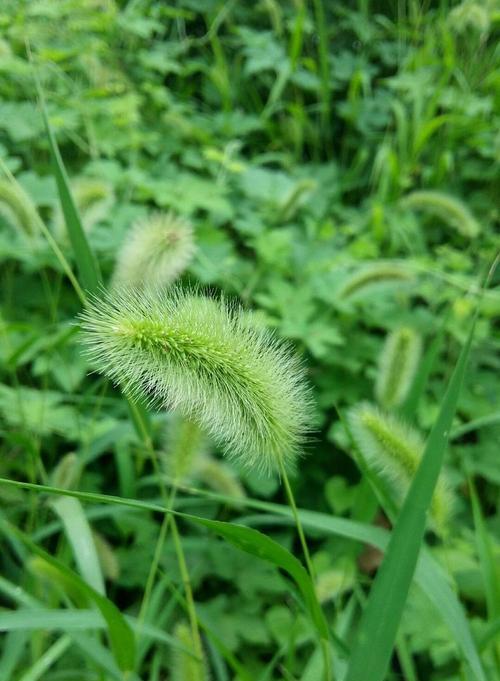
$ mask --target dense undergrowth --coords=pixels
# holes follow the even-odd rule
[[[430,3],[227,1],[7,0],[0,5],[0,247],[1,275],[0,478],[75,492],[73,498],[45,488],[1,486],[0,662],[0,680],[95,680],[315,680],[324,678],[324,660],[331,656],[331,679],[343,680],[387,537],[412,481],[476,310],[479,317],[441,474],[430,509],[426,546],[405,606],[387,679],[446,681],[496,679],[500,673],[499,352],[500,281],[497,273],[480,299],[480,285],[499,248],[500,77],[498,39],[499,8],[492,0]],[[279,403],[280,413],[307,422],[309,436],[290,481],[311,554],[310,577],[292,558],[302,559],[301,544],[286,504],[291,492],[277,473],[263,474],[258,451],[264,441],[230,423],[230,444],[240,443],[239,457],[224,458],[217,434],[226,425],[222,418],[210,426],[211,374],[204,375],[204,428],[171,410],[147,409],[98,373],[83,351],[78,323],[91,268],[108,288],[183,285],[193,296],[223,297],[238,310],[238,342],[269,337],[266,328],[295,348],[311,389],[313,413],[297,415],[287,402],[303,369],[292,359],[280,377],[255,349],[247,363],[230,344],[234,329],[211,300],[193,304],[189,317],[216,315],[207,340],[233,352],[221,371],[233,381],[232,401],[219,401],[239,419],[253,394]],[[37,77],[93,258],[85,260],[68,231],[36,85]],[[236,373],[254,370],[262,371],[242,397]],[[236,523],[259,529],[275,542],[253,534],[232,535]],[[162,513],[166,506],[182,513],[175,522]],[[145,396],[156,387],[142,377]],[[116,377],[124,369],[114,355]],[[277,395],[267,385],[278,377]]]

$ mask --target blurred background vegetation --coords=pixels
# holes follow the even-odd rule
[[[74,321],[81,306],[55,254],[37,227],[37,210],[70,264],[75,261],[65,229],[33,77],[34,63],[84,226],[106,281],[131,226],[153,210],[170,210],[193,223],[196,254],[182,279],[239,300],[303,355],[315,393],[316,429],[293,483],[300,507],[369,522],[386,523],[353,460],[353,448],[337,414],[363,400],[372,400],[382,346],[389,332],[408,326],[421,338],[423,352],[407,402],[401,408],[425,434],[434,421],[445,386],[469,327],[480,282],[499,248],[500,75],[498,34],[500,7],[495,0],[370,2],[194,0],[30,0],[3,0],[0,9],[0,155],[4,177],[0,181],[1,335],[0,427],[3,438],[0,477],[155,501],[159,498],[158,477],[132,425],[126,403],[108,381],[88,373]],[[433,540],[433,551],[463,602],[477,640],[486,635],[482,658],[492,680],[499,671],[499,651],[488,632],[499,623],[500,603],[489,602],[467,481],[475,479],[486,535],[499,565],[500,394],[499,275],[481,301],[476,338],[445,465],[456,503],[447,537]],[[183,542],[200,618],[212,623],[225,650],[238,656],[254,679],[313,679],[310,624],[299,612],[284,578],[274,569],[186,525]],[[79,523],[91,531],[109,598],[132,617],[139,613],[162,522],[158,514],[96,504],[63,510],[35,493],[2,487],[1,513],[67,565],[73,567]],[[76,629],[65,635],[10,624],[0,652],[1,679],[122,679],[102,641]],[[375,551],[318,532],[311,541],[321,600],[347,640],[379,558]],[[456,643],[421,592],[412,590],[401,629],[404,642],[390,679],[455,681],[466,679]],[[2,553],[2,608],[37,604],[47,614],[70,606],[71,587],[49,583],[27,549],[7,538]],[[208,458],[185,482],[225,494],[284,502],[278,481],[222,464],[216,448],[204,442]],[[171,636],[182,611],[171,590],[181,586],[170,535],[160,553],[160,575],[147,599],[146,620]],[[168,641],[145,637],[136,671],[142,679],[170,679],[174,663]],[[244,512],[201,495],[180,494],[177,507],[224,520]],[[152,441],[166,469],[176,423],[172,415],[150,414]],[[208,642],[214,679],[237,678],[217,646]],[[293,549],[294,532],[276,523],[271,536]],[[13,200],[7,173],[12,173],[29,199]]]

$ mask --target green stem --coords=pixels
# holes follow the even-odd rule
[[[400,664],[404,674],[405,681],[418,681],[418,679],[414,663],[411,653],[408,648],[407,642],[403,634],[398,636],[396,644],[396,648]]]
[[[310,555],[295,499],[283,461],[279,458],[280,473],[282,478],[289,504],[292,512],[308,571],[313,584],[316,580],[316,573]],[[325,681],[333,681],[330,654],[329,640],[321,639],[321,644],[324,661],[324,675]]]
[[[144,621],[163,547],[167,535],[169,522],[171,526],[177,560],[186,597],[187,608],[195,652],[201,664],[203,657],[203,652],[191,582],[175,517],[167,511],[173,508],[177,491],[177,480],[173,481],[169,496],[164,484],[158,458],[139,412],[135,409],[134,414],[139,423],[143,441],[149,454],[160,485],[160,492],[165,505],[166,512],[157,542],[154,556],[148,576],[139,615],[140,623]]]
[[[302,525],[293,493],[286,470],[280,457],[280,473],[282,477],[288,501],[290,505],[304,555],[307,568],[311,578],[314,582],[316,580],[316,576],[305,537]]]
[[[177,555],[180,572],[186,596],[186,601],[195,653],[201,664],[203,659],[203,653],[198,625],[198,619],[196,613],[195,604],[188,570],[182,545],[175,518],[171,515],[172,534]]]

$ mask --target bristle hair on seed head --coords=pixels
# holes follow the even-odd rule
[[[230,467],[224,462],[214,458],[209,455],[205,455],[199,460],[197,468],[197,477],[208,487],[214,491],[236,499],[241,499],[246,496],[245,492],[236,475]]]
[[[118,255],[112,282],[114,287],[126,286],[145,287],[155,287],[169,285],[183,273],[193,256],[195,250],[192,226],[188,221],[171,213],[154,212],[149,216],[136,222],[127,236]]]
[[[387,335],[379,358],[377,375],[375,385],[375,394],[378,402],[387,409],[392,409],[401,405],[407,397],[416,374],[421,356],[422,343],[420,335],[413,329],[405,326],[394,330]]]
[[[29,234],[34,234],[37,228],[37,224],[38,216],[36,207],[30,196],[27,194],[19,183],[5,179],[0,178],[0,217],[4,218],[12,227],[20,233]]]
[[[293,469],[311,422],[311,398],[302,364],[287,344],[281,342],[267,330],[255,326],[239,308],[224,301],[174,287],[160,290],[117,289],[92,300],[81,318],[86,353],[97,368],[128,391],[157,405],[175,411],[199,424],[215,442],[221,445],[228,456],[237,458],[247,467],[267,471],[280,469],[281,465]]]
[[[368,468],[372,472],[389,486],[397,504],[401,505],[419,465],[424,449],[424,441],[419,432],[394,416],[383,412],[377,407],[364,401],[352,408],[348,414],[348,424],[358,450]],[[436,487],[430,511],[433,528],[440,534],[445,534],[453,511],[453,496],[445,477],[442,473]]]
[[[162,460],[165,464],[166,471],[176,484],[188,482],[198,469],[200,458],[206,454],[207,446],[207,438],[198,424],[178,414],[173,414],[166,429]]]

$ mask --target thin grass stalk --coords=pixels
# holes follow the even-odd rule
[[[174,515],[168,512],[164,517],[155,550],[154,556],[148,576],[139,615],[139,622],[143,625],[161,555],[161,551],[167,536],[170,522],[175,550],[182,581],[186,596],[187,611],[196,654],[201,663],[203,659],[203,653],[192,587],[178,528]],[[164,482],[158,458],[145,427],[141,429],[147,436],[145,444],[159,482],[160,491],[166,510],[173,509],[177,492],[177,485],[174,480],[168,495]],[[140,414],[136,413],[137,418],[142,421]]]
[[[318,35],[318,56],[321,79],[321,123],[325,139],[329,142],[331,138],[329,129],[330,107],[329,99],[330,95],[330,81],[328,57],[328,41],[325,14],[325,10],[322,0],[313,0],[315,18]]]
[[[287,498],[291,509],[306,563],[306,566],[313,583],[316,581],[316,573],[311,559],[310,554],[295,500],[294,494],[289,481],[289,478],[281,457],[279,457],[279,462],[280,472],[283,482]],[[329,642],[321,638],[321,645],[324,662],[324,669],[325,681],[333,681],[332,673]]]

